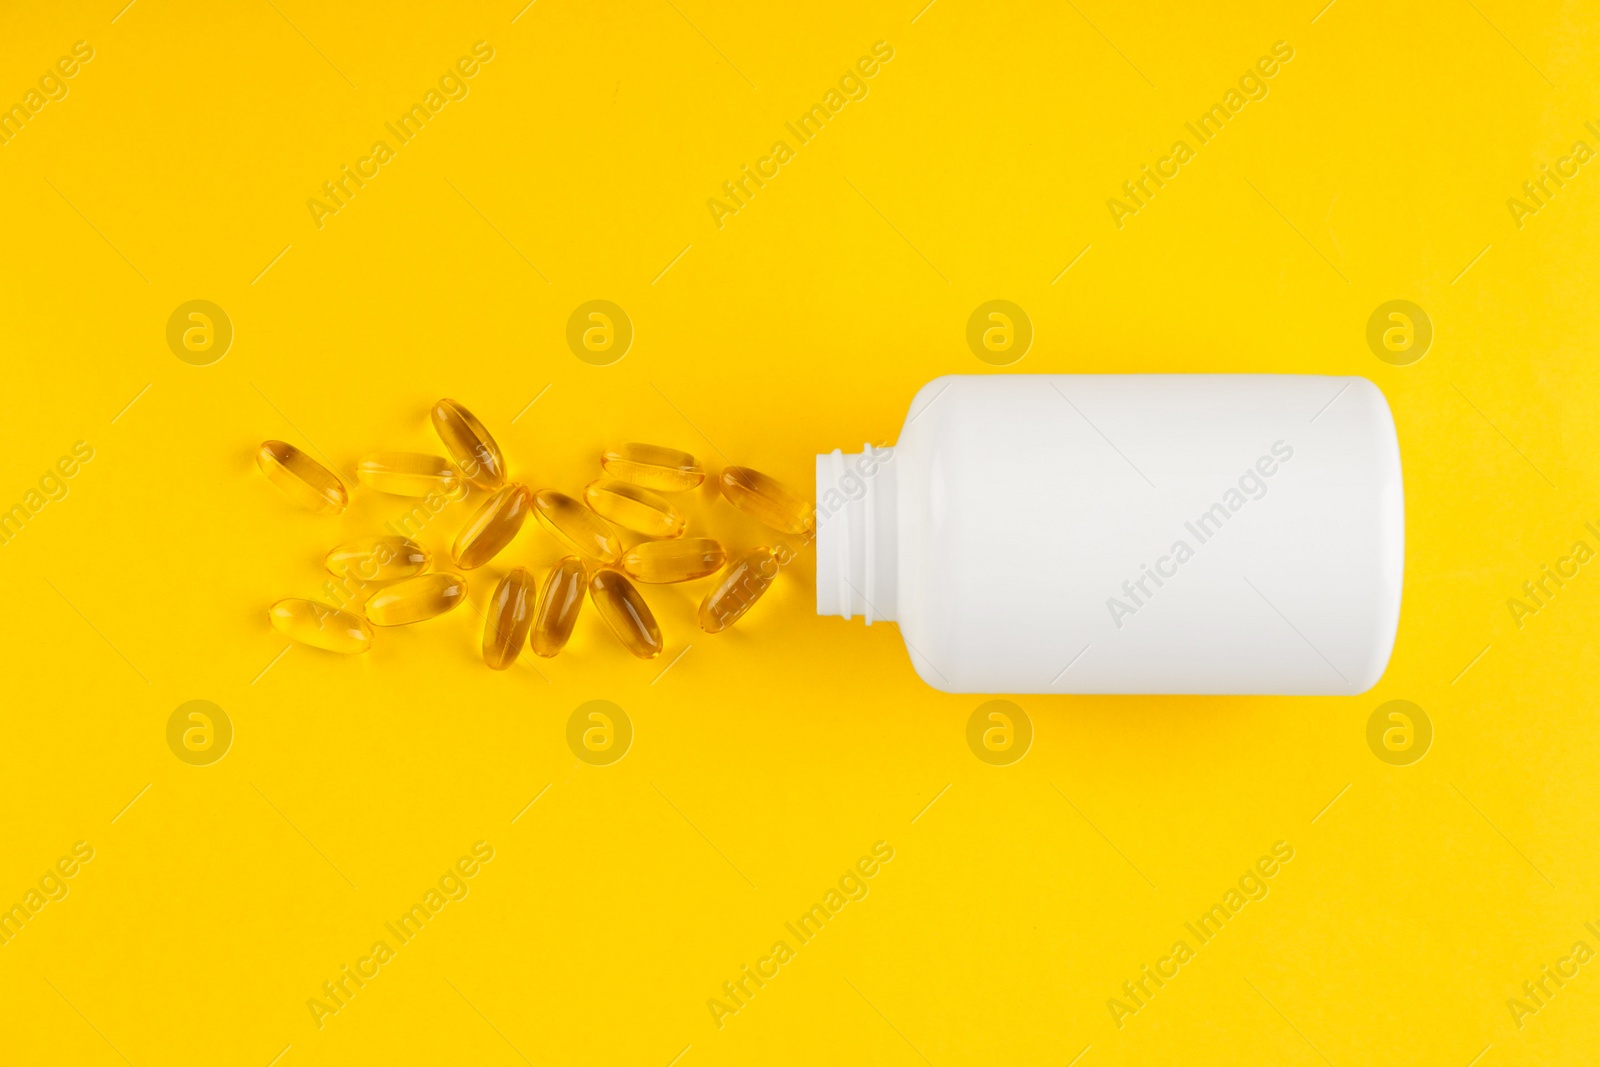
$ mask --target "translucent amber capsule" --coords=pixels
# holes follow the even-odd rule
[[[462,529],[454,542],[452,553],[457,565],[465,569],[473,569],[486,563],[508,545],[520,529],[528,516],[531,501],[528,489],[522,485],[510,484],[500,489],[483,504]]]
[[[362,485],[380,492],[407,497],[425,497],[436,491],[452,496],[463,479],[445,458],[421,453],[387,452],[370,454],[361,458],[357,465],[357,476]]]
[[[463,576],[449,572],[435,572],[422,574],[382,588],[365,603],[366,618],[375,625],[390,626],[409,624],[435,617],[449,611],[466,599],[467,585]]]
[[[662,541],[646,541],[637,545],[623,556],[622,562],[625,572],[638,581],[654,584],[673,583],[705,577],[721,569],[726,561],[725,550],[712,538],[697,537]]]
[[[518,567],[509,572],[496,587],[489,601],[482,647],[484,660],[493,670],[505,670],[514,664],[528,635],[533,618],[535,588],[528,570]]]
[[[326,568],[335,575],[351,577],[363,582],[389,581],[410,577],[426,570],[430,561],[428,552],[411,539],[395,536],[382,536],[337,546],[328,553],[325,559]]]
[[[788,534],[803,534],[810,530],[814,521],[814,509],[812,504],[793,494],[775,479],[749,468],[730,466],[721,475],[721,492],[733,505],[769,527]]]
[[[589,583],[590,595],[597,609],[612,631],[632,654],[643,659],[652,659],[663,650],[661,632],[653,615],[639,593],[622,573],[609,569],[601,569],[594,574]]]
[[[530,643],[531,649],[539,656],[549,658],[558,654],[568,642],[583,603],[583,594],[587,583],[586,566],[579,557],[569,556],[559,561],[547,577],[535,614]]]
[[[320,602],[304,599],[284,599],[272,605],[268,612],[271,623],[277,631],[296,641],[329,651],[346,654],[365,653],[371,648],[373,631],[366,621],[356,615]]]
[[[534,506],[539,522],[569,550],[598,559],[606,563],[615,563],[620,559],[622,551],[620,542],[616,535],[599,516],[572,497],[552,489],[541,489],[534,496]]]
[[[676,538],[684,532],[686,519],[679,510],[658,494],[642,487],[624,482],[595,482],[586,487],[584,497],[589,507],[603,517],[625,528],[656,538]]]
[[[270,481],[297,503],[311,510],[331,514],[342,513],[348,502],[348,494],[340,479],[332,472],[297,448],[281,441],[269,440],[262,443],[257,454],[258,466]]]
[[[714,588],[705,597],[699,609],[699,621],[704,632],[715,633],[727,629],[745,614],[770,586],[780,570],[776,552],[766,547],[759,547],[747,553],[734,562]]]
[[[505,462],[499,446],[477,418],[457,401],[447,398],[439,401],[432,410],[432,422],[447,451],[469,481],[481,489],[497,490],[505,482]]]
[[[628,443],[602,451],[601,463],[605,472],[614,478],[650,489],[675,492],[694,488],[703,482],[706,473],[691,454],[664,447],[638,443]]]

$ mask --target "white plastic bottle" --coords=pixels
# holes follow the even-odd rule
[[[817,613],[897,622],[918,675],[947,693],[1359,694],[1375,684],[1388,664],[1398,623],[1404,564],[1404,498],[1396,428],[1383,394],[1365,378],[1288,375],[989,375],[940,377],[918,392],[895,447],[817,456]]]

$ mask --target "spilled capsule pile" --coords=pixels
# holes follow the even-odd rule
[[[494,587],[483,614],[482,658],[495,671],[510,668],[526,645],[537,657],[555,657],[567,646],[587,598],[606,627],[632,655],[648,661],[665,648],[663,631],[638,587],[715,578],[699,604],[698,623],[706,633],[722,632],[742,618],[773,583],[786,559],[764,544],[731,555],[717,539],[689,534],[688,514],[671,498],[703,485],[707,473],[692,454],[656,445],[629,443],[601,451],[600,476],[577,495],[508,481],[505,455],[483,424],[459,402],[445,398],[433,406],[430,419],[448,457],[411,452],[376,452],[360,458],[355,469],[360,486],[380,493],[423,498],[443,493],[457,499],[471,487],[488,494],[453,538],[450,569],[436,569],[428,551],[407,536],[376,536],[335,546],[324,556],[327,571],[371,591],[358,606],[295,598],[280,600],[267,613],[275,629],[293,640],[325,650],[353,655],[371,649],[377,628],[414,624],[447,613],[468,598],[467,573],[482,567],[507,549],[531,518],[567,552],[541,579],[523,566],[513,567]],[[715,479],[722,499],[778,533],[809,537],[815,526],[814,507],[765,473],[731,465]],[[257,464],[269,481],[302,507],[328,515],[344,512],[350,496],[338,475],[292,444],[267,440],[258,448]]]

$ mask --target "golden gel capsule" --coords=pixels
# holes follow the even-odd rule
[[[528,489],[520,484],[509,484],[500,489],[484,503],[460,531],[453,545],[452,553],[457,565],[465,569],[473,569],[486,563],[507,546],[519,531],[528,516],[531,501]]]
[[[395,536],[383,536],[340,545],[329,551],[325,559],[325,565],[328,571],[336,575],[350,577],[362,582],[389,581],[410,577],[426,570],[431,560],[427,551],[411,539]]]
[[[688,490],[701,484],[705,476],[704,470],[689,453],[659,446],[637,443],[627,443],[603,451],[601,458],[602,468],[612,477],[649,489],[673,492]]]
[[[733,505],[769,527],[788,534],[803,534],[810,530],[814,521],[814,508],[810,503],[794,495],[775,479],[749,468],[730,466],[723,471],[720,480],[723,494]]]
[[[552,489],[541,489],[534,496],[535,511],[540,522],[561,544],[570,550],[609,563],[615,563],[620,559],[622,551],[618,537],[599,516],[572,497]]]
[[[681,582],[708,576],[721,569],[726,561],[726,555],[722,546],[712,538],[697,537],[674,540],[642,542],[624,554],[622,564],[627,574],[638,581],[653,584]]]
[[[439,401],[431,411],[432,421],[438,435],[452,458],[469,481],[481,489],[496,490],[505,482],[505,461],[497,443],[475,416],[456,401],[447,398]]]
[[[301,599],[284,599],[272,605],[268,616],[277,631],[296,641],[322,649],[343,654],[365,653],[371,648],[373,631],[366,621],[354,614],[316,601]]]
[[[684,532],[686,520],[683,514],[665,499],[653,491],[625,482],[594,482],[585,488],[584,499],[588,506],[603,517],[620,526],[656,538],[677,538]]]
[[[488,666],[496,670],[505,670],[514,664],[528,635],[533,619],[535,589],[531,576],[525,568],[517,567],[508,573],[498,584],[490,598],[483,637],[483,658]]]
[[[612,631],[632,654],[643,659],[652,659],[663,650],[661,631],[653,615],[636,589],[619,571],[602,568],[594,574],[589,583],[590,595],[597,609]]]
[[[388,494],[410,497],[426,497],[435,492],[454,495],[463,478],[445,458],[428,454],[400,452],[371,453],[361,458],[357,465],[357,476],[362,486]]]
[[[547,577],[535,614],[529,647],[539,656],[549,658],[558,654],[568,642],[582,606],[587,577],[585,564],[578,556],[568,556],[559,561]]]
[[[341,513],[348,504],[348,495],[344,485],[335,474],[297,448],[281,441],[270,440],[262,443],[257,454],[258,466],[270,481],[297,503],[311,510],[331,514]]]
[[[435,617],[452,609],[465,600],[467,589],[465,577],[449,572],[432,572],[412,577],[381,589],[365,603],[366,618],[375,625],[390,626],[409,624]]]
[[[720,632],[735,624],[768,589],[780,570],[776,552],[766,547],[759,547],[743,555],[730,567],[721,580],[706,596],[699,609],[699,621],[703,630],[709,633]]]

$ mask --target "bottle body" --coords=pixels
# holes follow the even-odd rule
[[[947,692],[1031,693],[1355,694],[1375,685],[1388,662],[1398,622],[1404,558],[1404,498],[1397,438],[1387,402],[1367,379],[1290,375],[988,375],[939,378],[918,392],[896,447],[818,457],[818,613],[897,621],[918,676]]]

